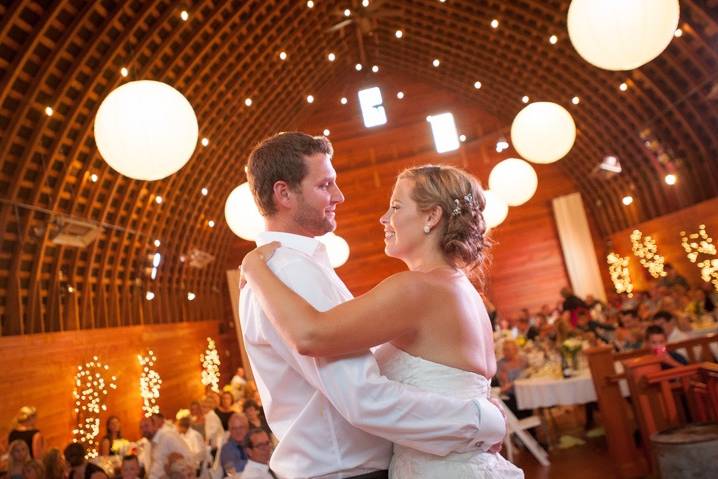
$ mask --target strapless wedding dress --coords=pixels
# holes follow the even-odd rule
[[[498,479],[518,479],[524,477],[523,472],[499,454],[484,452],[456,453],[443,457],[431,455],[395,444],[389,472],[390,479],[434,479],[439,478],[454,479],[475,478]],[[392,380],[427,391],[464,399],[479,397],[488,397],[490,393],[490,381],[478,374],[436,363],[411,355],[389,344],[384,344],[374,352],[383,375]]]

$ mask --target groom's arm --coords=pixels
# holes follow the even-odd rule
[[[484,450],[503,439],[505,428],[503,417],[497,407],[485,398],[461,400],[427,392],[389,380],[380,374],[375,358],[369,353],[338,359],[317,359],[299,354],[285,342],[267,318],[262,318],[263,333],[278,354],[326,397],[340,414],[349,422],[360,429],[398,444],[432,454],[443,455],[480,449]],[[333,286],[325,274],[313,264],[297,260],[275,272],[280,279],[320,310],[328,309],[336,304],[331,294]]]

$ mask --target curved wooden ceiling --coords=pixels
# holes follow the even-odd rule
[[[561,164],[579,186],[603,234],[718,195],[718,104],[708,96],[718,80],[718,1],[682,0],[680,28],[683,32],[658,59],[631,72],[605,72],[586,63],[575,53],[567,37],[565,21],[569,0],[466,1],[408,0],[375,0],[377,19],[360,36],[355,23],[328,33],[346,7],[362,9],[359,0],[315,0],[313,9],[297,0],[261,0],[29,1],[0,3],[0,243],[0,309],[3,335],[180,320],[195,320],[225,314],[224,258],[232,235],[222,220],[225,197],[243,178],[243,164],[250,147],[267,134],[291,128],[306,106],[305,96],[352,74],[358,61],[430,80],[472,100],[509,126],[524,97],[561,103],[572,111],[579,130],[576,146]],[[197,112],[201,136],[210,140],[179,173],[157,183],[130,180],[114,172],[101,160],[93,143],[93,120],[100,102],[117,85],[132,79],[155,79],[169,83],[185,94]],[[101,237],[85,248],[64,247],[51,241],[57,219],[71,217],[103,225]],[[592,172],[608,153],[619,157],[624,172],[607,180]],[[194,248],[217,257],[204,270],[190,267],[187,257]],[[156,282],[151,282],[146,271],[156,250],[164,257]],[[666,187],[662,176],[676,170],[679,185]],[[164,293],[151,303],[143,300],[147,288]],[[628,193],[636,202],[626,209],[619,200]],[[189,290],[199,295],[194,303],[184,299]],[[179,17],[184,8],[190,13],[187,22]],[[439,69],[432,66],[433,57],[442,59]],[[489,25],[494,17],[501,23],[496,30]],[[559,38],[555,46],[547,40],[553,33]],[[338,56],[334,63],[326,59],[330,51]],[[620,82],[627,82],[627,92],[618,91]],[[120,74],[122,66],[130,70],[127,79]],[[580,104],[571,105],[572,96],[580,96]],[[402,39],[395,38],[397,28],[405,32]]]

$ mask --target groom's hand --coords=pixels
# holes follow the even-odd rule
[[[504,440],[493,445],[488,451],[492,453],[498,453],[501,451],[505,438],[510,434],[509,430],[509,426],[507,416],[502,405],[500,401],[493,397],[489,397],[489,401],[495,405],[499,410],[503,416],[505,422],[506,432]]]

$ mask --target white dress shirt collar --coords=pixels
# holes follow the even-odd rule
[[[298,251],[315,260],[319,260],[324,263],[329,264],[328,256],[324,244],[316,238],[284,232],[272,231],[264,231],[259,234],[256,240],[257,246],[262,246],[273,241],[280,242],[283,247],[287,247]]]

